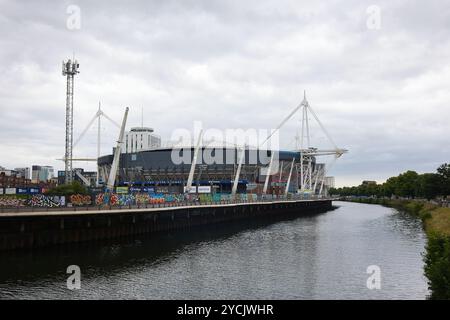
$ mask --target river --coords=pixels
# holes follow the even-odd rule
[[[0,299],[425,299],[428,294],[426,279],[423,274],[423,255],[426,238],[419,219],[382,206],[340,202],[333,202],[339,208],[322,214],[308,215],[285,221],[272,221],[244,222],[206,226],[189,231],[147,236],[138,239],[48,248],[30,252],[9,252],[0,254]],[[70,265],[79,265],[81,272],[81,290],[68,290],[66,283],[67,277],[66,268]],[[380,289],[368,289],[366,282],[371,275],[367,273],[367,268],[374,265],[379,267]]]

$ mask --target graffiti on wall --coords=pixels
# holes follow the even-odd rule
[[[70,196],[70,203],[71,201],[72,205],[79,206],[83,206],[90,205],[92,204],[92,200],[90,195],[87,195],[75,194]]]
[[[57,201],[52,197],[47,196],[43,195],[35,195],[30,199],[29,199],[27,204],[30,206],[35,207],[59,207],[60,205],[59,201]]]
[[[26,200],[24,199],[17,198],[14,196],[6,196],[4,197],[0,197],[0,207],[22,207],[26,205]]]

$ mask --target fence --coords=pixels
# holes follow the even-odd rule
[[[202,194],[198,195],[192,194],[147,194],[143,193],[133,194],[115,194],[101,193],[94,196],[86,195],[73,195],[69,197],[70,202],[61,201],[63,197],[53,197],[42,195],[36,195],[26,199],[15,199],[12,197],[4,197],[0,198],[0,213],[11,212],[57,211],[98,210],[127,209],[158,208],[181,206],[197,206],[219,204],[228,204],[277,201],[282,200],[309,200],[322,199],[322,196],[308,195],[289,194],[287,195],[277,195],[237,194],[234,198],[229,194]]]

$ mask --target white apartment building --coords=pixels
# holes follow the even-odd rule
[[[125,134],[125,143],[123,148],[122,153],[132,153],[147,150],[153,149],[161,147],[161,137],[153,133],[155,131],[151,128],[145,127],[135,127]]]

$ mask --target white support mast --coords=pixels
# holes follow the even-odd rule
[[[268,185],[272,169],[274,157],[275,152],[272,149],[272,152],[269,165],[267,170],[265,182],[263,190],[263,194],[265,194],[267,193]]]
[[[102,117],[98,116],[98,120],[97,137],[97,161],[100,157],[101,151],[101,118]],[[100,171],[98,165],[97,167],[96,186],[99,187],[100,185]],[[98,113],[101,112],[101,104],[99,100],[99,108]]]
[[[191,165],[190,172],[188,178],[188,180],[186,186],[186,192],[189,193],[192,187],[193,179],[195,171],[196,161],[197,163],[198,154],[201,144],[203,133],[203,129],[201,129],[199,134],[197,144],[194,152],[193,159]]]
[[[242,148],[239,162],[235,177],[232,189],[232,196],[233,198],[236,194],[239,179],[242,165],[245,157],[245,144],[243,148]]]
[[[287,196],[290,184],[292,174],[294,166],[295,160],[295,156],[292,161],[288,178],[286,185],[285,192],[285,196]]]
[[[115,181],[117,174],[120,157],[121,153],[124,135],[129,109],[128,106],[125,111],[124,117],[122,123],[119,136],[114,154],[114,156],[111,168],[109,175],[107,186],[107,188],[111,193],[114,188]]]
[[[264,141],[261,145],[265,143],[291,118],[301,109],[302,110],[301,131],[301,135],[300,139],[296,135],[296,151],[300,152],[300,178],[299,176],[300,192],[304,193],[305,189],[312,191],[316,191],[315,190],[319,181],[319,175],[323,174],[321,181],[319,195],[322,191],[326,173],[326,169],[324,168],[321,173],[312,171],[312,165],[313,157],[322,156],[334,155],[336,159],[348,151],[345,149],[338,148],[330,135],[311,107],[306,98],[306,92],[304,92],[304,97],[301,103],[292,110],[287,117],[283,119],[279,125],[271,133]],[[328,150],[318,150],[310,146],[309,113],[311,113],[333,148]],[[304,143],[306,138],[306,147]],[[298,143],[301,146],[298,148]]]

